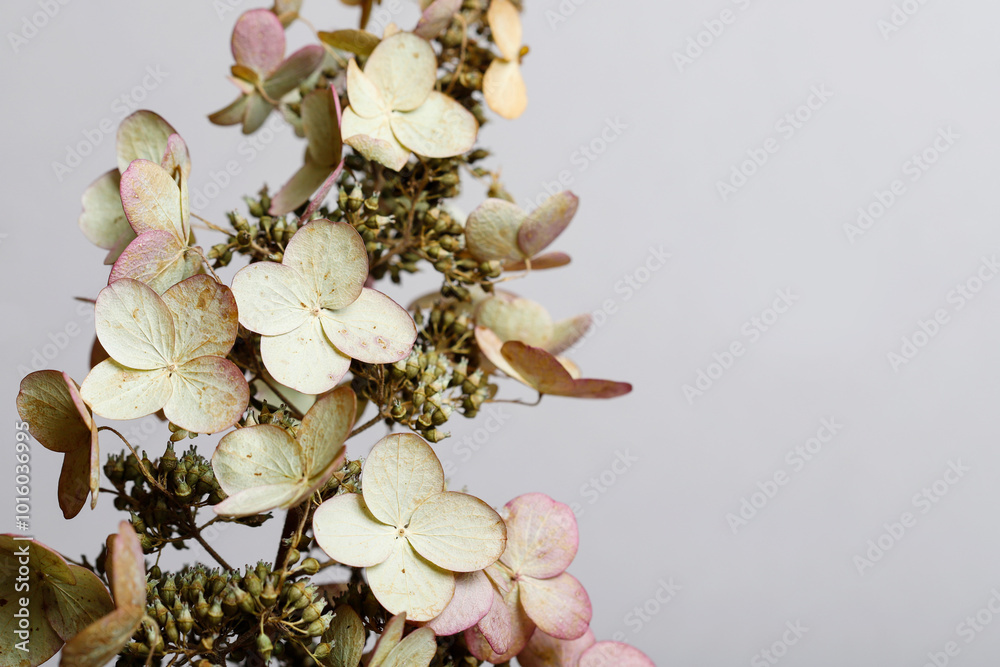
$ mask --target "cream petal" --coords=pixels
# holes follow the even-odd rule
[[[386,660],[381,663],[381,667],[428,667],[436,654],[437,644],[434,632],[429,628],[424,627],[413,631],[402,640],[390,653]]]
[[[347,90],[350,107],[358,115],[365,118],[375,118],[387,114],[391,109],[382,95],[379,89],[371,79],[366,75],[352,58],[348,63],[347,76]],[[342,135],[346,137],[352,136],[346,132]]]
[[[131,368],[149,370],[165,366],[173,359],[175,330],[172,315],[163,300],[148,286],[135,280],[126,279],[113,282],[98,294],[95,309],[95,325],[98,338],[105,349],[112,358]]]
[[[85,190],[82,199],[83,210],[78,221],[81,230],[89,241],[98,247],[110,250],[117,249],[117,253],[110,257],[112,262],[124,247],[135,237],[135,233],[127,221],[120,196],[120,171],[113,169],[100,177]]]
[[[429,497],[441,493],[444,488],[444,471],[432,448],[422,438],[410,433],[388,435],[374,446],[364,464],[363,473],[364,478],[363,493],[366,506],[376,518],[384,523],[400,528],[408,524],[415,509]]]
[[[282,264],[296,272],[315,298],[309,305],[318,305],[323,308],[335,310],[350,305],[361,295],[364,284],[368,276],[368,257],[361,235],[348,223],[320,219],[309,223],[298,230],[286,247]]]
[[[357,400],[354,392],[348,385],[337,389],[319,398],[303,417],[301,424],[297,429],[297,439],[302,451],[303,468],[311,484],[324,483],[333,471],[330,467],[342,457],[342,446],[353,428],[357,407]]]
[[[181,196],[180,188],[171,175],[157,162],[140,159],[132,162],[121,175],[120,192],[124,211],[130,224],[137,234],[152,230],[170,232],[182,243],[186,244],[189,238],[190,230],[182,215]]]
[[[499,514],[481,500],[468,494],[453,492],[446,492],[430,496],[413,511],[407,529],[407,538],[415,550],[428,560],[445,569],[455,572],[470,572],[480,570],[496,562],[504,551],[506,540],[506,527]]]
[[[517,243],[518,230],[526,215],[517,205],[502,199],[491,198],[484,201],[469,215],[465,228],[466,242],[469,250],[480,261],[498,260],[503,261],[517,261],[524,258]]]
[[[45,447],[52,451],[64,453],[89,449],[93,424],[91,417],[79,394],[79,388],[67,374],[52,370],[44,370],[31,373],[22,379],[16,401],[19,416],[28,424],[29,433]]]
[[[177,132],[172,126],[156,113],[146,110],[139,110],[122,120],[118,128],[116,138],[116,153],[118,169],[122,173],[127,170],[131,162],[137,159],[147,160],[157,164],[161,163],[168,146],[168,138]]]
[[[454,595],[455,583],[453,574],[434,565],[417,554],[405,539],[396,539],[389,557],[383,562],[367,568],[368,583],[376,598],[390,613],[397,614],[405,611],[410,621],[427,621],[439,615]]]
[[[500,59],[496,59],[489,66],[483,77],[483,90],[485,99],[489,107],[503,118],[510,120],[520,117],[526,109],[528,102],[526,85],[518,62]]]
[[[544,346],[552,337],[554,328],[552,319],[547,310],[539,303],[507,293],[499,292],[481,302],[477,307],[476,320],[477,324],[487,327],[503,341],[518,340],[534,346]]]
[[[284,265],[272,262],[257,262],[242,269],[233,278],[232,291],[238,307],[239,322],[248,329],[266,336],[286,334],[304,325],[310,318],[308,312],[311,302],[315,299],[301,275]]]
[[[140,234],[123,250],[112,268],[108,283],[128,278],[144,283],[160,295],[174,285],[198,273],[201,269],[203,262],[198,253],[182,243],[171,232],[150,230]]]
[[[390,122],[393,132],[400,144],[419,155],[434,158],[452,157],[469,151],[475,143],[478,131],[478,123],[470,112],[452,98],[433,90],[422,105],[411,111],[393,111],[390,117]]]
[[[342,122],[342,132],[346,143],[367,159],[378,162],[391,169],[398,171],[406,165],[411,152],[400,144],[392,132],[389,122],[389,116],[384,114],[370,119],[361,117],[349,107],[344,112]]]
[[[144,370],[136,370],[124,367],[109,358],[96,366],[90,372],[81,387],[81,395],[97,415],[110,419],[123,420],[139,418],[158,411],[166,404],[172,392],[172,386],[166,369]]]
[[[393,527],[378,521],[367,508],[360,494],[346,493],[327,499],[314,513],[313,528],[317,544],[332,558],[338,562],[355,567],[371,567],[386,560],[395,549],[397,541],[405,542]]]
[[[435,85],[437,68],[437,57],[428,42],[411,33],[401,32],[383,40],[372,52],[365,66],[365,74],[379,91],[389,109],[404,111],[412,110],[422,105]]]
[[[587,631],[592,615],[592,607],[588,596],[583,586],[573,577],[565,572],[555,577],[547,579],[537,579],[530,577],[523,577],[519,583],[521,602],[526,613],[537,626],[545,633],[560,639],[575,639],[581,636]]]
[[[233,496],[244,491],[261,487],[272,487],[279,486],[292,487],[304,479],[305,464],[299,446],[286,430],[270,424],[262,424],[238,429],[229,433],[221,439],[212,458],[212,467],[216,478],[226,495]]]
[[[309,394],[320,394],[336,387],[350,368],[351,359],[338,351],[327,338],[317,318],[310,316],[303,325],[287,333],[276,336],[261,336],[261,355],[266,368],[278,382],[298,391]]]
[[[217,356],[202,356],[189,361],[178,367],[171,377],[173,392],[163,408],[165,416],[173,423],[188,431],[199,433],[216,433],[234,425],[243,415],[247,408],[249,397],[249,388],[242,371],[230,361]]]
[[[343,354],[367,363],[391,363],[405,358],[410,352],[417,336],[415,324],[409,313],[387,296],[373,289],[364,288],[359,298],[349,305],[337,310],[323,310],[321,321],[328,338]]]
[[[509,0],[491,0],[487,14],[487,19],[494,41],[506,60],[514,61],[518,59],[522,43],[522,26],[519,12]]]
[[[174,315],[175,335],[174,361],[181,362],[205,355],[226,356],[235,342],[238,330],[238,314],[236,301],[231,290],[209,276],[199,275],[187,279],[173,286],[164,293],[162,299]]]

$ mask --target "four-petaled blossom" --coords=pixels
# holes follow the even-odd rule
[[[160,164],[179,183],[187,178],[190,170],[190,162],[186,145],[171,125],[158,115],[148,110],[139,110],[124,119],[119,126],[116,139],[116,153],[118,167],[102,175],[87,188],[82,197],[83,210],[77,222],[85,236],[94,244],[109,251],[104,263],[113,264],[125,248],[136,236],[126,217],[120,193],[121,176],[133,160],[144,159]]]
[[[581,378],[578,368],[569,360],[555,355],[541,348],[528,345],[520,341],[504,341],[493,331],[479,324],[474,331],[479,351],[494,365],[510,377],[544,394],[581,398],[613,398],[629,393],[633,387],[628,383],[601,379]]]
[[[304,416],[293,437],[284,429],[272,424],[261,424],[238,429],[222,438],[211,462],[217,480],[229,497],[213,509],[221,516],[248,516],[279,508],[288,508],[296,506],[325,484],[344,460],[344,443],[354,423],[356,408],[356,397],[350,387],[341,387],[318,399]]]
[[[232,69],[232,80],[241,91],[240,96],[227,107],[210,115],[210,121],[219,125],[242,124],[243,134],[251,134],[261,127],[278,101],[296,88],[321,65],[325,52],[319,44],[306,46],[284,59],[286,40],[282,21],[269,9],[255,9],[246,12],[237,20],[232,37],[231,48],[236,64]]]
[[[414,34],[401,32],[385,39],[374,49],[362,71],[352,58],[348,66],[347,87],[350,107],[344,111],[341,131],[345,142],[367,158],[398,171],[406,164],[411,151],[424,157],[443,158],[459,155],[471,150],[478,132],[478,125],[473,115],[453,99],[434,90],[437,74],[437,60],[433,49],[427,42]]]
[[[17,409],[21,419],[28,423],[28,432],[47,449],[65,454],[58,485],[59,504],[66,519],[74,518],[86,503],[87,495],[91,494],[91,509],[97,505],[101,466],[98,439],[98,428],[79,393],[79,387],[68,374],[52,370],[42,370],[27,375],[21,382],[17,400]]]
[[[540,630],[536,630],[525,648],[516,656],[521,667],[655,667],[653,661],[640,651],[632,646],[617,641],[606,641],[596,642],[593,632],[589,630],[581,637],[571,640],[559,639],[546,634]]]
[[[0,624],[0,665],[14,667],[42,665],[58,651],[65,641],[70,640],[86,627],[113,609],[112,599],[101,580],[89,569],[65,561],[62,556],[44,545],[20,535],[5,534],[0,536],[0,590],[4,617]],[[15,616],[15,610],[20,610],[23,623]]]
[[[190,432],[214,433],[233,425],[242,415],[248,405],[249,389],[243,373],[226,357],[234,344],[238,330],[236,304],[231,291],[208,276],[200,275],[188,279],[167,290],[161,297],[143,283],[128,279],[116,281],[101,291],[97,298],[95,314],[98,339],[110,356],[92,369],[81,387],[81,396],[96,414],[107,418],[123,420],[141,417],[162,409],[171,422]]]
[[[578,198],[570,192],[564,191],[551,197],[529,215],[517,205],[502,199],[488,198],[470,214],[466,223],[465,232],[467,247],[476,259],[483,261],[500,261],[508,272],[527,268],[536,269],[556,268],[568,264],[570,257],[560,251],[537,255],[556,239],[571,222],[578,208]]]
[[[522,53],[522,26],[518,9],[508,0],[491,0],[487,14],[487,18],[494,42],[500,50],[502,57],[494,59],[490,64],[483,77],[483,90],[485,99],[489,107],[505,119],[516,119],[525,111],[528,102],[525,83],[520,70],[520,61]]]
[[[493,604],[489,612],[476,626],[466,631],[465,638],[471,652],[478,658],[496,664],[507,661],[523,649],[536,627],[550,635],[564,639],[574,639],[586,634],[593,611],[587,593],[579,582],[565,571],[575,556],[579,541],[575,516],[569,507],[540,493],[530,493],[515,498],[502,509],[508,533],[506,550],[497,563],[485,570],[495,587]]]
[[[327,500],[315,512],[313,526],[318,545],[333,559],[347,565],[366,568],[369,585],[377,600],[394,615],[405,611],[411,621],[428,621],[441,613],[455,594],[455,572],[475,572],[493,564],[504,550],[507,530],[501,517],[482,501],[468,494],[444,491],[444,473],[440,462],[429,445],[414,434],[389,435],[374,446],[362,469],[362,494],[343,494]]]
[[[416,337],[416,328],[410,314],[381,292],[363,287],[368,275],[368,261],[364,243],[357,231],[347,223],[320,219],[299,228],[287,246],[281,263],[259,262],[242,269],[233,279],[232,288],[239,306],[239,321],[248,329],[261,335],[261,354],[265,367],[278,382],[303,393],[321,394],[336,386],[349,369],[352,358],[368,363],[392,363],[408,356]]]
[[[121,650],[140,627],[146,611],[146,576],[142,549],[136,532],[127,520],[119,523],[119,533],[108,537],[108,574],[114,600],[114,610],[90,624],[67,643],[63,649],[60,667],[91,667],[108,664]]]

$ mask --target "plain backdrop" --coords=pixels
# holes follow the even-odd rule
[[[535,274],[510,287],[547,305],[556,318],[593,311],[600,325],[573,356],[587,375],[631,381],[632,395],[603,403],[547,397],[537,409],[508,405],[473,422],[454,416],[437,453],[453,465],[452,488],[465,488],[498,506],[522,492],[541,491],[578,508],[582,547],[570,570],[590,591],[597,638],[624,637],[663,665],[988,665],[1000,654],[1000,566],[997,402],[1000,397],[1000,307],[998,197],[1000,6],[986,0],[843,0],[839,2],[526,0],[524,69],[531,105],[518,122],[493,121],[480,134],[506,184],[524,205],[564,186],[581,196],[580,213],[555,246],[575,259],[566,269]],[[3,355],[2,423],[12,444],[19,368],[43,363],[84,380],[92,337],[92,316],[71,297],[94,297],[108,278],[102,251],[87,244],[76,225],[83,188],[114,164],[113,136],[99,130],[135,105],[156,110],[178,129],[192,149],[192,194],[205,196],[197,213],[217,221],[263,184],[281,185],[300,161],[304,145],[286,128],[249,142],[236,128],[214,128],[205,116],[233,100],[228,39],[236,16],[256,3],[225,0],[70,2],[22,0],[9,0],[0,8],[3,127],[1,244]],[[35,446],[31,532],[57,550],[94,555],[120,518],[109,498],[67,523],[56,508],[55,487],[60,456]],[[271,557],[281,520],[254,532],[234,528],[213,537],[216,548],[235,563]],[[330,0],[306,0],[304,14],[320,29],[354,26],[356,12]],[[150,418],[123,426],[153,456],[162,451],[165,431]],[[385,10],[405,29],[418,15],[412,0],[385,0]],[[388,292],[402,302],[436,284],[433,272]],[[483,199],[482,188],[471,182],[459,203],[467,212]],[[357,438],[351,454],[363,455],[382,427]],[[291,47],[311,39],[301,22],[288,31]],[[0,513],[0,530],[13,530],[13,506]],[[210,455],[218,436],[197,438],[199,451]],[[0,456],[6,480],[13,474],[13,453]],[[70,151],[88,152],[64,172]],[[215,234],[199,231],[202,246],[218,242]],[[170,552],[165,563],[179,565],[186,554]],[[240,172],[223,185],[228,162]],[[14,45],[10,33],[32,36]]]

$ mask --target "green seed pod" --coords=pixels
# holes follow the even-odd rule
[[[274,648],[271,640],[264,632],[258,636],[256,643],[256,648],[262,659],[266,662],[270,660]]]
[[[180,632],[185,635],[191,631],[194,624],[194,620],[190,608],[186,602],[183,604],[181,612],[177,616],[177,627]]]
[[[227,616],[231,616],[235,614],[238,608],[238,601],[235,587],[233,585],[229,585],[226,590],[224,595],[221,599],[223,612]]]
[[[177,588],[173,574],[169,574],[164,582],[159,585],[160,595],[164,602],[168,607],[173,605],[175,601]]]
[[[313,651],[313,655],[318,659],[322,661],[326,659],[330,655],[332,648],[329,643],[324,642],[316,646],[316,647]]]
[[[265,607],[270,608],[274,606],[277,603],[278,595],[274,585],[272,581],[272,577],[269,577],[264,585],[262,593],[259,597],[261,602]]]
[[[259,597],[263,590],[263,586],[260,579],[254,571],[248,571],[243,578],[243,582],[247,592],[253,597]]]
[[[291,564],[297,563],[301,556],[300,552],[295,548],[291,548],[288,552],[288,563]]]
[[[312,602],[302,610],[301,616],[304,621],[311,623],[320,618],[326,605],[322,602]]]
[[[210,605],[205,598],[203,593],[199,592],[197,601],[193,606],[194,616],[199,619],[204,620],[210,608]]]
[[[168,641],[175,645],[179,642],[180,636],[176,622],[173,616],[168,616],[165,624],[163,624],[163,635]]]
[[[210,607],[206,615],[206,621],[210,627],[218,627],[221,623],[224,617],[224,614],[221,603],[220,598],[216,597]]]
[[[308,575],[314,575],[320,570],[320,563],[316,558],[309,557],[302,562],[299,568],[300,571]]]
[[[356,212],[363,206],[364,202],[363,192],[359,186],[355,185],[347,199],[346,205],[349,212]]]

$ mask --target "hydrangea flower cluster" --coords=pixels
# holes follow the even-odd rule
[[[452,490],[434,448],[453,417],[475,418],[482,405],[499,400],[522,403],[516,392],[598,400],[628,394],[628,383],[585,378],[565,355],[590,327],[589,315],[554,320],[545,307],[497,286],[570,263],[564,252],[546,252],[578,213],[577,196],[557,193],[530,215],[516,205],[496,174],[481,166],[490,153],[477,145],[479,128],[494,118],[515,119],[527,110],[520,4],[511,0],[421,0],[421,18],[410,31],[390,23],[380,36],[364,30],[379,0],[343,0],[361,9],[360,28],[318,32],[320,41],[287,54],[286,29],[302,18],[302,0],[277,0],[272,8],[250,9],[236,21],[231,42],[238,99],[208,119],[252,134],[276,110],[306,142],[302,166],[272,195],[266,185],[222,224],[203,221],[217,241],[206,253],[195,242],[187,189],[192,167],[186,143],[168,121],[145,109],[123,120],[116,139],[117,166],[85,190],[79,224],[87,239],[106,252],[107,284],[94,298],[96,339],[90,371],[80,385],[61,370],[42,370],[24,377],[16,405],[30,435],[63,458],[57,497],[66,520],[76,517],[103,492],[128,516],[92,560],[72,561],[35,541],[0,535],[0,567],[24,563],[34,591],[31,650],[21,653],[11,607],[0,608],[0,667],[40,665],[61,649],[67,667],[190,663],[202,667],[268,662],[356,667],[440,667],[518,661],[526,667],[645,666],[653,662],[631,646],[597,641],[589,628],[593,605],[582,583],[566,572],[580,547],[576,519],[568,506],[538,492],[519,496],[499,509],[469,493]],[[257,528],[279,511],[285,518],[275,558],[233,568],[202,533],[217,522]],[[170,427],[163,453],[152,458],[103,420],[126,421],[154,414]],[[390,286],[420,270],[437,272],[441,289],[403,308]],[[464,220],[449,203],[460,191],[462,170],[492,184],[484,201]],[[162,549],[197,543],[218,567],[195,562],[171,573],[159,567]],[[401,430],[377,440],[365,432],[380,423]],[[215,269],[241,263],[228,285]],[[190,437],[197,444],[178,458],[173,445]],[[0,584],[0,601],[15,595],[9,577]],[[113,449],[101,465],[101,445]]]

